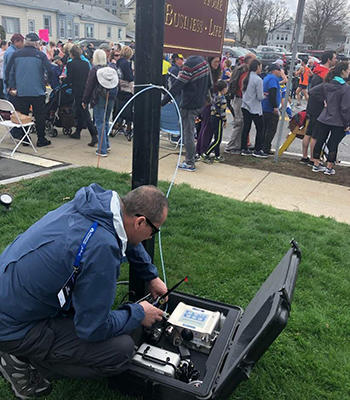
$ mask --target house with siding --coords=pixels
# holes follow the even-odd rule
[[[21,33],[23,36],[29,32],[37,32],[41,29],[48,29],[50,40],[54,41],[71,39],[75,40],[83,38],[104,40],[111,41],[124,41],[126,37],[126,29],[127,23],[104,9],[99,7],[62,0],[18,0],[14,1],[8,0],[0,0],[0,24],[4,27],[6,34],[6,40],[10,39],[13,33]]]
[[[268,32],[267,41],[267,46],[272,46],[285,48],[287,51],[291,51],[291,46],[294,27],[294,20],[291,18],[285,21],[278,25],[273,29]],[[299,42],[298,48],[299,50],[303,47],[302,44],[304,40],[304,34],[305,26],[306,25],[302,24],[298,44]]]
[[[120,16],[123,21],[127,23],[127,35],[129,40],[135,40],[135,31],[136,9],[136,0],[131,0],[123,7],[122,7],[120,12]]]

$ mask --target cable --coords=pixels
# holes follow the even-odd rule
[[[179,120],[180,130],[180,141],[179,154],[175,170],[173,176],[166,194],[166,198],[169,198],[170,192],[174,184],[175,180],[178,170],[181,158],[183,145],[183,128],[181,115],[180,110],[176,101],[174,97],[169,90],[162,86],[155,85],[151,84],[147,84],[133,85],[136,87],[144,87],[144,88],[132,96],[128,101],[122,108],[114,119],[112,123],[107,134],[109,136],[112,129],[114,125],[120,116],[130,103],[137,97],[145,92],[149,90],[155,89],[160,90],[168,94],[173,101],[176,109]],[[164,260],[162,248],[161,233],[161,229],[158,234],[159,246],[160,257],[163,277],[163,281],[167,287],[167,280],[166,276]],[[167,310],[167,304],[166,306],[166,312]]]

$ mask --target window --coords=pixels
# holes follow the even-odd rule
[[[110,4],[110,1],[109,0],[105,0],[105,4],[108,5]]]
[[[122,30],[120,27],[118,30],[118,40],[121,40],[122,38]]]
[[[116,15],[117,13],[118,12],[114,9],[111,10],[111,11],[113,15]]]
[[[112,36],[112,27],[111,26],[107,26],[107,38],[111,38]]]
[[[279,40],[279,35],[278,33],[276,39]]]
[[[28,22],[28,32],[35,32],[35,20],[31,19],[29,19]]]
[[[93,38],[94,36],[94,24],[85,24],[85,37],[88,38]]]
[[[59,38],[66,38],[66,26],[65,22],[66,22],[64,17],[60,17],[58,20],[58,32]]]
[[[73,38],[73,23],[72,19],[67,19],[66,22],[67,37],[69,38]]]
[[[117,6],[117,1],[115,0],[113,0],[112,3],[113,6]]]
[[[52,33],[51,30],[51,16],[44,15],[43,17],[43,21],[44,29],[47,29],[50,35]]]
[[[79,38],[80,36],[80,27],[79,23],[75,23],[74,26],[74,36],[75,38]]]
[[[6,33],[9,34],[19,33],[20,31],[20,22],[19,18],[6,17],[2,17],[2,24],[4,28]]]

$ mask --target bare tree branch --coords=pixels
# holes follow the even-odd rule
[[[318,49],[324,47],[328,32],[331,27],[344,25],[348,17],[349,11],[347,0],[309,0],[306,6],[304,19],[305,25],[305,40],[312,45],[314,49]]]

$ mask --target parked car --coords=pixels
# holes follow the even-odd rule
[[[287,53],[287,50],[284,48],[279,47],[275,46],[273,46],[259,45],[257,48],[257,52],[266,52],[273,53],[271,52],[283,54]]]
[[[244,48],[240,47],[230,47],[224,46],[223,49],[223,55],[225,55],[228,51],[229,53],[234,65],[237,59],[241,57],[245,57],[247,54],[251,53],[250,51]]]
[[[269,52],[265,51],[263,52],[259,52],[256,54],[259,61],[260,60],[261,61],[263,68],[263,69],[274,62],[279,59],[282,59],[281,53],[277,52]]]
[[[76,44],[80,46],[81,47],[83,47],[91,43],[93,44],[95,48],[97,48],[102,44],[107,43],[105,44],[109,44],[110,43],[105,40],[101,40],[93,39],[84,38],[86,39],[79,39]]]

